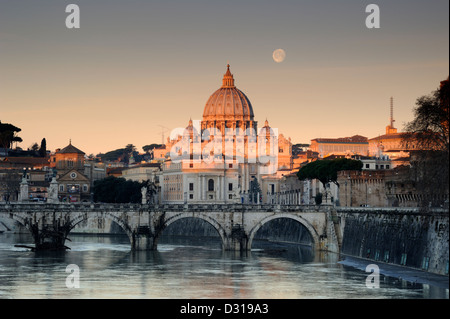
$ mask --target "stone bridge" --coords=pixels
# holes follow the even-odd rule
[[[234,204],[230,205],[212,204],[149,205],[133,204],[96,204],[85,203],[75,204],[12,203],[8,204],[0,204],[0,217],[11,218],[29,230],[35,241],[35,250],[61,250],[66,249],[65,242],[69,233],[77,224],[90,218],[104,218],[112,220],[120,226],[129,237],[132,250],[153,250],[157,249],[158,240],[166,227],[178,220],[186,218],[200,218],[213,226],[222,239],[222,249],[227,250],[247,251],[251,249],[253,240],[260,227],[274,219],[285,218],[295,220],[307,229],[312,239],[311,245],[315,249],[334,251],[338,251],[339,244],[333,219],[333,210],[331,206],[292,205],[288,206],[276,205],[252,205]]]

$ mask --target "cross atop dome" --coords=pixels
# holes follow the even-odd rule
[[[230,71],[230,66],[231,65],[227,64],[227,70],[225,74],[224,73],[222,88],[233,88],[235,87],[234,83],[234,79],[233,76]]]

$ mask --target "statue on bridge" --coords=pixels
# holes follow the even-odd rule
[[[147,204],[147,187],[143,186],[141,189],[142,199],[142,204],[145,204],[143,205]]]
[[[55,177],[53,176],[52,180],[48,189],[48,195],[47,202],[50,203],[57,203],[59,202],[58,193],[58,184]]]
[[[20,184],[20,191],[18,201],[20,202],[24,202],[28,201],[29,197],[29,190],[27,176],[27,169],[25,169],[22,178],[22,180]]]

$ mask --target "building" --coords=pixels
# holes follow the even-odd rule
[[[50,156],[50,164],[56,173],[56,180],[58,184],[58,196],[61,202],[90,202],[92,199],[91,191],[95,181],[106,177],[106,169],[105,165],[97,163],[93,161],[86,161],[85,153],[71,144],[71,140],[69,145],[62,149],[57,149],[55,153]]]
[[[312,150],[307,150],[305,151],[301,151],[294,155],[293,156],[293,168],[297,170],[303,165],[310,162],[318,159],[319,157],[319,153],[311,151]]]
[[[362,157],[356,158],[354,159],[359,159],[363,164],[362,170],[377,170],[392,169],[394,164],[393,163],[391,159],[386,155],[382,155],[379,157]]]
[[[69,145],[62,149],[57,149],[55,153],[51,155],[51,165],[56,171],[56,180],[58,183],[58,196],[61,202],[86,202],[91,200],[91,193],[90,195],[91,184],[90,180],[84,174],[85,153],[72,145],[70,140]]]
[[[343,155],[348,156],[355,155],[359,155],[368,156],[368,147],[369,145],[367,137],[362,136],[358,135],[355,135],[351,137],[337,138],[318,138],[311,140],[310,150],[319,154],[319,158],[323,158],[332,155]]]
[[[123,171],[127,169],[126,167],[108,167],[107,170],[107,176],[111,176],[116,177],[118,178],[123,176],[122,175]]]
[[[411,150],[403,141],[405,133],[400,132],[395,128],[394,123],[395,122],[393,114],[394,107],[393,104],[393,97],[391,97],[390,101],[390,116],[389,123],[385,129],[385,134],[372,138],[368,140],[369,144],[369,155],[372,156],[381,157],[382,155],[386,155],[393,159],[404,158],[409,157],[409,152]]]
[[[386,155],[393,159],[408,156],[411,149],[409,149],[404,145],[403,140],[404,133],[393,133],[392,132],[388,134],[384,134],[374,138],[369,139],[369,155],[373,156],[377,156]]]
[[[0,169],[7,169],[32,170],[41,170],[45,168],[50,166],[49,159],[48,157],[7,157],[0,159]]]
[[[37,157],[9,156],[0,159],[0,201],[17,201],[19,197],[19,185],[24,175],[29,184],[29,194],[28,198],[31,200],[44,200],[47,196],[47,190],[49,179],[51,175],[50,163],[48,157]]]
[[[178,136],[172,139],[168,138],[167,143],[159,149],[154,150],[155,159],[164,159],[159,179],[161,187],[161,202],[166,203],[208,202],[229,203],[268,202],[268,189],[274,191],[280,187],[275,185],[281,180],[281,175],[276,173],[280,170],[289,171],[293,169],[292,146],[291,140],[278,133],[277,129],[270,127],[267,120],[262,128],[258,129],[258,124],[255,119],[253,107],[247,96],[235,86],[235,81],[228,65],[222,80],[222,86],[209,97],[204,107],[202,121],[189,121],[187,127],[178,129]]]
[[[152,155],[153,159],[159,161],[164,161],[166,158],[167,153],[168,155],[168,150],[166,150],[166,145],[161,145],[163,146],[155,147],[152,151]],[[170,138],[168,138],[169,144],[170,142]]]
[[[356,207],[415,207],[419,206],[421,198],[416,190],[413,176],[410,167],[402,166],[390,170],[362,171],[344,171],[338,172],[339,194],[339,201],[341,206]]]
[[[160,170],[161,166],[161,163],[144,163],[125,168],[121,171],[121,177],[126,178],[124,179],[140,182],[147,181],[147,180],[153,183],[157,183],[157,174]]]

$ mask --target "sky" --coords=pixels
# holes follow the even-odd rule
[[[69,142],[88,154],[96,154],[134,144],[140,152],[144,145],[161,142],[175,128],[187,126],[189,119],[201,120],[204,107],[210,95],[221,86],[227,63],[231,65],[236,87],[245,93],[252,103],[255,119],[262,125],[265,120],[294,143],[310,143],[311,139],[344,137],[358,134],[371,138],[384,134],[390,115],[390,97],[394,98],[395,125],[400,132],[406,123],[412,120],[416,99],[438,88],[440,82],[449,76],[449,0],[279,0],[275,1],[257,0],[145,0],[0,0],[0,122],[18,125],[23,142],[17,145],[25,149],[45,138],[49,150],[66,147]],[[66,28],[66,6],[73,3],[80,7],[80,29]],[[380,28],[366,28],[366,5],[377,4],[380,9]],[[278,64],[271,55],[275,49],[285,49],[286,59]]]

